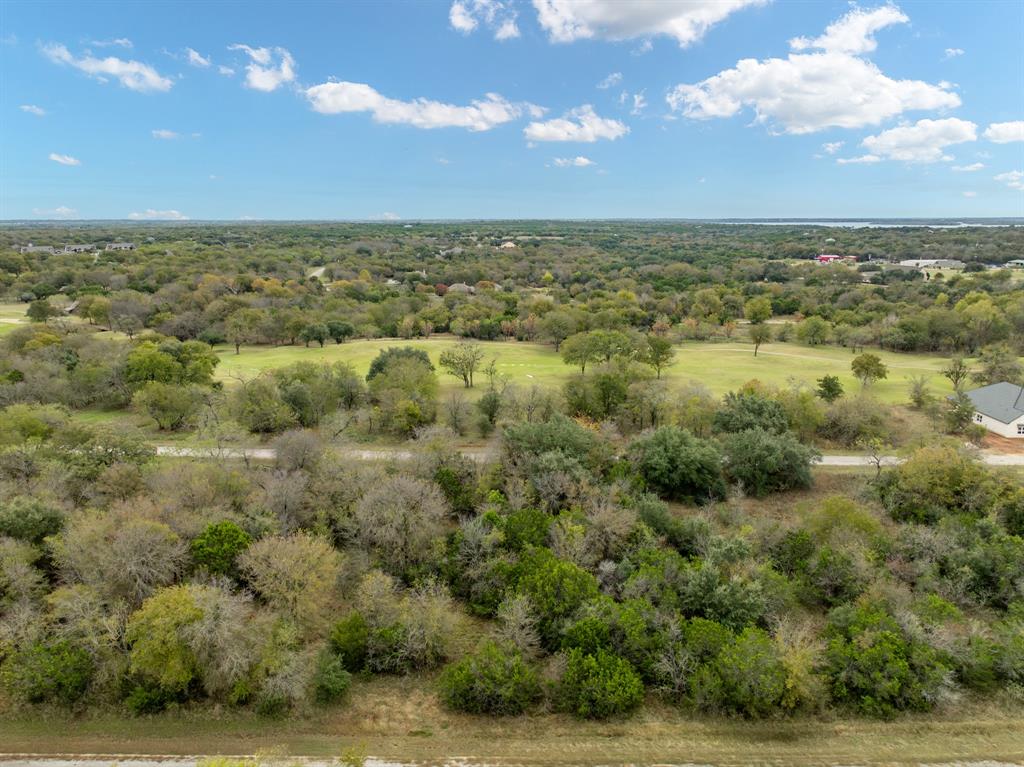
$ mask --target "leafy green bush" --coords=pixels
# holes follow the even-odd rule
[[[523,575],[518,582],[518,592],[529,598],[539,618],[539,629],[545,644],[550,647],[556,647],[562,625],[580,606],[598,595],[598,585],[594,576],[571,562],[560,560],[549,549],[536,549],[523,560]]]
[[[825,663],[834,700],[851,706],[860,712],[871,716],[890,717],[903,710],[926,710],[932,707],[950,669],[931,647],[908,636],[885,609],[871,604],[864,603],[837,607],[830,613],[826,636],[829,640],[825,656]]]
[[[191,542],[191,555],[196,565],[207,569],[210,573],[233,576],[237,574],[236,558],[251,544],[251,537],[234,522],[227,520],[208,525],[203,532]]]
[[[60,532],[64,522],[64,514],[60,509],[40,499],[27,496],[15,496],[0,504],[0,535],[38,544],[47,536]]]
[[[579,649],[573,649],[568,652],[565,671],[557,689],[557,704],[560,709],[581,718],[602,719],[631,711],[641,703],[644,693],[643,682],[629,662],[605,650],[600,650],[595,654],[588,654]]]
[[[351,675],[345,668],[342,658],[336,654],[329,651],[323,651],[318,656],[316,669],[313,677],[314,693],[316,701],[323,704],[333,703],[341,699],[349,688],[351,681]]]
[[[442,701],[453,709],[476,714],[517,715],[522,713],[538,700],[541,694],[541,687],[537,674],[523,659],[519,652],[500,646],[493,642],[487,642],[478,651],[447,667],[442,674],[439,682]]]
[[[877,486],[882,503],[896,521],[933,524],[945,516],[954,515],[982,516],[995,501],[995,487],[988,469],[961,451],[945,446],[921,448],[903,463],[884,473]]]
[[[751,717],[764,717],[776,712],[781,708],[782,698],[786,691],[787,673],[772,639],[763,631],[755,627],[748,627],[720,651],[715,663],[716,672],[721,681],[721,703],[724,708]]]
[[[360,612],[352,612],[350,615],[336,623],[331,631],[329,640],[331,647],[347,671],[355,673],[363,670],[366,665],[367,647],[369,628],[365,619]]]
[[[724,433],[737,433],[755,429],[761,429],[774,434],[782,434],[788,431],[788,420],[785,410],[779,402],[752,392],[730,392],[723,398],[722,407],[715,413],[713,424],[714,431]]]
[[[674,426],[662,426],[647,436],[636,439],[630,446],[631,456],[637,472],[649,487],[662,497],[670,500],[690,502],[701,502],[724,497],[726,488],[722,475],[722,459],[718,449],[713,442],[696,438],[686,431]]]
[[[755,496],[762,496],[774,492],[810,487],[813,483],[811,467],[818,454],[816,450],[802,444],[789,434],[774,434],[760,427],[730,434],[724,440],[723,445],[726,458],[726,472],[733,480],[741,483],[745,492]]]
[[[54,702],[69,706],[77,702],[86,694],[94,672],[94,664],[89,652],[65,640],[52,642],[36,642],[15,652],[4,662],[0,676],[4,687],[13,698],[30,703]]]
[[[540,510],[532,508],[523,508],[509,514],[504,520],[503,529],[505,536],[505,545],[514,551],[519,551],[531,546],[536,547],[542,546],[546,543],[548,532],[553,521],[551,516]]]

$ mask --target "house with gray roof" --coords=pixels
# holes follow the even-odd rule
[[[1024,387],[1007,382],[1000,382],[966,392],[975,409],[974,422],[994,433],[1007,438],[1024,439]]]

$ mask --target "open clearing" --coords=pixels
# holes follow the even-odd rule
[[[946,712],[902,717],[896,721],[802,718],[754,722],[689,716],[655,701],[631,718],[601,723],[585,722],[553,713],[504,719],[453,714],[440,707],[432,691],[433,675],[357,680],[343,705],[300,718],[275,720],[244,713],[205,710],[131,719],[113,714],[20,716],[0,719],[0,751],[10,754],[250,754],[277,746],[292,756],[338,756],[350,748],[382,759],[436,763],[459,757],[459,763],[538,765],[568,765],[680,763],[807,765],[936,763],[975,760],[1019,762],[1024,758],[1024,711],[1008,703],[963,703]]]
[[[676,386],[695,380],[719,396],[753,379],[779,386],[798,381],[811,385],[823,375],[838,375],[848,393],[859,391],[860,385],[849,371],[853,355],[849,349],[781,343],[763,345],[755,359],[752,346],[741,342],[721,343],[692,342],[678,345],[675,363],[663,373],[663,378]],[[351,341],[340,345],[331,343],[322,348],[318,346],[245,346],[237,356],[233,347],[216,347],[222,361],[217,371],[217,377],[229,384],[233,377],[249,378],[266,369],[287,365],[300,360],[349,363],[363,375],[380,349],[406,345],[427,351],[436,367],[441,352],[459,342],[451,336],[440,336],[432,339],[383,339]],[[499,372],[516,386],[560,386],[578,369],[564,364],[552,346],[538,343],[493,341],[481,343],[489,359],[494,358]],[[952,386],[940,373],[948,358],[935,355],[902,354],[873,350],[889,368],[889,378],[873,385],[872,391],[881,400],[891,403],[906,403],[908,378],[915,375],[927,375],[935,395],[952,393]],[[443,391],[462,389],[462,383],[441,370]],[[477,378],[477,391],[487,381],[481,372]]]

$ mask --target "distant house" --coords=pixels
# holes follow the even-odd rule
[[[1006,267],[1013,268],[1024,269],[1024,259],[1015,259],[1006,263]]]
[[[852,256],[846,256],[834,254],[821,254],[816,257],[816,261],[822,264],[826,264],[840,262],[856,262],[856,257]]]
[[[130,250],[136,249],[136,244],[132,242],[113,242],[106,245],[105,250],[109,251]]]
[[[52,254],[56,252],[52,246],[35,246],[30,243],[26,246],[23,246],[19,248],[20,253],[24,254],[31,253],[47,253]]]
[[[475,294],[476,288],[465,283],[455,283],[448,286],[447,293]]]
[[[900,266],[922,269],[964,269],[966,265],[963,261],[947,259],[911,259],[898,262]]]
[[[975,408],[974,422],[1003,437],[1024,439],[1024,387],[1007,382],[1000,382],[966,392]]]
[[[96,249],[94,245],[90,244],[79,244],[77,245],[66,245],[63,251],[65,253],[76,253],[91,252]]]

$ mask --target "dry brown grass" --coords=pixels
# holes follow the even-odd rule
[[[0,751],[72,754],[248,754],[277,745],[292,755],[326,756],[355,746],[372,756],[435,763],[457,756],[491,764],[543,765],[678,762],[726,764],[890,764],[989,759],[1008,762],[1024,760],[1024,709],[1001,701],[975,701],[926,716],[911,716],[892,722],[834,718],[778,720],[760,722],[694,717],[655,701],[628,719],[603,723],[581,722],[555,713],[502,719],[455,714],[442,709],[433,693],[434,675],[420,675],[403,678],[380,678],[356,682],[345,705],[297,719],[268,720],[241,713],[207,710],[132,720],[109,713],[82,718],[52,715],[0,719]]]

